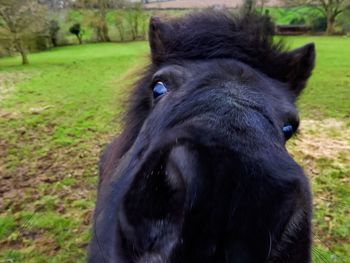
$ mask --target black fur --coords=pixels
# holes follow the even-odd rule
[[[283,45],[272,43],[272,37],[265,29],[264,20],[258,16],[234,17],[226,12],[209,11],[195,14],[165,23],[158,18],[152,18],[150,24],[150,41],[152,62],[132,93],[123,133],[108,146],[101,157],[99,190],[94,219],[94,233],[89,248],[89,262],[151,263],[162,262],[211,262],[254,263],[266,262],[305,263],[310,262],[310,220],[312,212],[309,184],[301,169],[287,153],[282,128],[287,122],[296,129],[299,122],[294,102],[304,87],[314,65],[314,45],[310,44],[291,52],[284,51]],[[157,99],[152,98],[152,87],[157,80],[167,84],[168,93]]]

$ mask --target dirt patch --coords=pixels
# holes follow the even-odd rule
[[[67,147],[61,146],[53,147],[41,156],[29,155],[22,158],[16,158],[16,164],[11,164],[12,160],[11,155],[17,155],[25,145],[33,144],[40,148],[45,146],[46,140],[53,136],[54,126],[48,125],[40,127],[40,131],[36,130],[26,130],[18,129],[14,131],[18,135],[16,141],[4,140],[0,139],[0,216],[11,214],[16,218],[16,230],[10,232],[8,237],[0,241],[0,252],[3,250],[20,249],[24,247],[33,246],[39,249],[39,251],[47,255],[55,254],[59,250],[58,243],[50,240],[51,231],[44,228],[32,227],[32,217],[26,220],[19,216],[24,211],[35,214],[51,211],[66,218],[80,218],[82,223],[76,233],[78,237],[90,227],[92,210],[88,201],[95,199],[96,186],[93,179],[97,177],[97,161],[104,142],[107,141],[107,135],[100,135],[89,141],[82,141],[77,145]],[[80,241],[79,246],[86,246],[85,241]],[[81,199],[87,202],[80,204]],[[78,145],[84,145],[81,149]],[[36,148],[32,148],[35,153]]]
[[[41,156],[30,156],[20,160],[20,162],[10,169],[5,162],[0,162],[0,211],[15,213],[22,211],[39,212],[45,211],[49,208],[56,213],[75,218],[80,218],[83,223],[77,231],[77,237],[91,225],[91,218],[92,208],[84,204],[80,207],[78,202],[82,200],[95,200],[95,184],[89,179],[97,177],[97,165],[98,157],[103,145],[108,139],[109,135],[105,134],[88,141],[81,141],[81,144],[87,146],[82,149],[78,147],[61,147],[53,148]],[[306,171],[312,180],[323,174],[317,164],[317,160],[324,158],[329,159],[336,163],[350,162],[350,127],[346,122],[333,119],[327,119],[321,121],[305,120],[301,123],[300,132],[297,137],[290,142],[289,147],[292,154]],[[45,138],[52,136],[55,126],[49,123],[40,127],[40,131],[36,130],[24,130],[20,128],[14,131],[19,135],[15,142],[0,140],[0,159],[11,161],[9,157],[11,152],[15,152],[24,145],[30,143],[41,147],[45,147]],[[14,240],[7,239],[0,242],[0,247],[8,249],[15,249],[25,247],[27,240],[31,240],[32,245],[40,248],[45,247],[45,254],[50,255],[60,249],[57,244],[45,236],[47,231],[40,229],[32,229],[30,219],[24,227],[22,221],[17,223],[26,231],[20,231],[18,239]],[[327,229],[317,230],[315,234],[315,242],[330,246],[334,240],[341,242],[341,238],[332,236],[332,230],[334,222],[332,215],[325,214],[323,221],[327,223]],[[315,210],[325,206],[333,207],[337,205],[332,190],[326,191],[322,190],[322,192],[318,192],[314,199]],[[32,108],[33,112],[45,110],[45,108]],[[3,117],[10,119],[17,116],[3,115]],[[69,185],[61,182],[73,179]],[[49,200],[42,198],[49,196]]]
[[[319,245],[335,255],[331,248],[336,244],[345,244],[349,242],[349,237],[339,234],[342,224],[347,225],[350,211],[344,200],[344,194],[348,191],[346,186],[350,186],[350,176],[348,172],[350,171],[350,124],[348,120],[325,119],[323,120],[303,120],[301,124],[299,134],[287,144],[291,154],[303,168],[308,176],[311,180],[314,196],[313,197],[313,205],[315,214],[314,221],[314,238],[315,244]]]
[[[43,156],[24,159],[13,169],[7,169],[5,164],[0,165],[1,178],[0,185],[0,197],[3,201],[0,205],[0,210],[5,210],[10,209],[15,212],[25,208],[31,211],[35,211],[39,208],[32,205],[34,201],[39,200],[44,195],[53,195],[62,198],[73,197],[74,200],[91,198],[91,190],[95,190],[89,183],[85,184],[86,177],[93,177],[97,176],[97,164],[99,153],[102,147],[98,140],[93,140],[87,149],[82,151],[77,149],[71,149],[63,147],[53,149]],[[70,178],[82,183],[77,187],[73,186],[56,189],[52,188],[47,192],[41,192],[37,189],[39,185],[52,185],[66,178]],[[3,145],[5,149],[9,148],[13,149],[13,146]],[[79,191],[75,192],[78,187]],[[21,145],[16,146],[21,148]]]
[[[17,72],[0,72],[0,102],[3,100],[11,93],[15,90],[16,83],[25,79],[29,77],[28,74],[21,73]]]
[[[300,131],[294,140],[292,140],[289,146],[293,155],[302,156],[305,161],[309,160],[314,160],[322,158],[335,161],[339,159],[343,161],[350,162],[350,126],[344,121],[333,119],[327,119],[323,120],[302,120],[300,127]]]

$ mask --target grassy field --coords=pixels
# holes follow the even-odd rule
[[[97,176],[97,162],[99,153],[105,143],[120,130],[119,119],[132,82],[137,78],[136,70],[146,63],[148,48],[144,41],[127,44],[100,44],[66,47],[31,55],[29,67],[19,66],[19,58],[0,59],[0,252],[0,262],[84,262],[85,251],[90,235],[91,213],[94,205]],[[313,40],[317,45],[318,56],[316,69],[309,86],[298,103],[304,120],[300,134],[288,144],[292,153],[303,166],[312,180],[315,210],[314,222],[315,244],[314,254],[315,262],[350,262],[350,183],[350,38],[319,38],[299,37],[288,39],[293,47]]]

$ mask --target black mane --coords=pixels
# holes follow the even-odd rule
[[[188,15],[184,18],[173,19],[166,23],[161,23],[158,30],[161,30],[160,39],[164,46],[161,57],[154,58],[153,63],[160,64],[166,61],[184,59],[201,59],[224,58],[231,58],[240,61],[260,70],[271,77],[285,82],[290,69],[288,64],[291,58],[281,41],[277,42],[273,42],[273,24],[268,17],[257,14],[253,14],[241,16],[231,14],[227,11],[208,11],[206,12],[200,12]],[[157,24],[159,20],[153,17],[153,25]],[[157,45],[157,43],[151,43],[151,47]]]

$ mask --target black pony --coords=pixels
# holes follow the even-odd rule
[[[100,178],[98,196],[94,218],[93,237],[89,247],[89,262],[141,263],[222,263],[303,263],[310,262],[311,231],[310,220],[312,212],[309,184],[302,170],[289,155],[285,147],[285,141],[297,130],[299,121],[294,103],[305,85],[313,69],[315,56],[314,45],[310,44],[293,51],[285,51],[281,44],[273,44],[272,37],[265,30],[264,19],[255,16],[234,17],[227,12],[208,11],[165,22],[155,17],[151,19],[149,34],[152,63],[133,91],[123,133],[106,148],[100,162]]]

